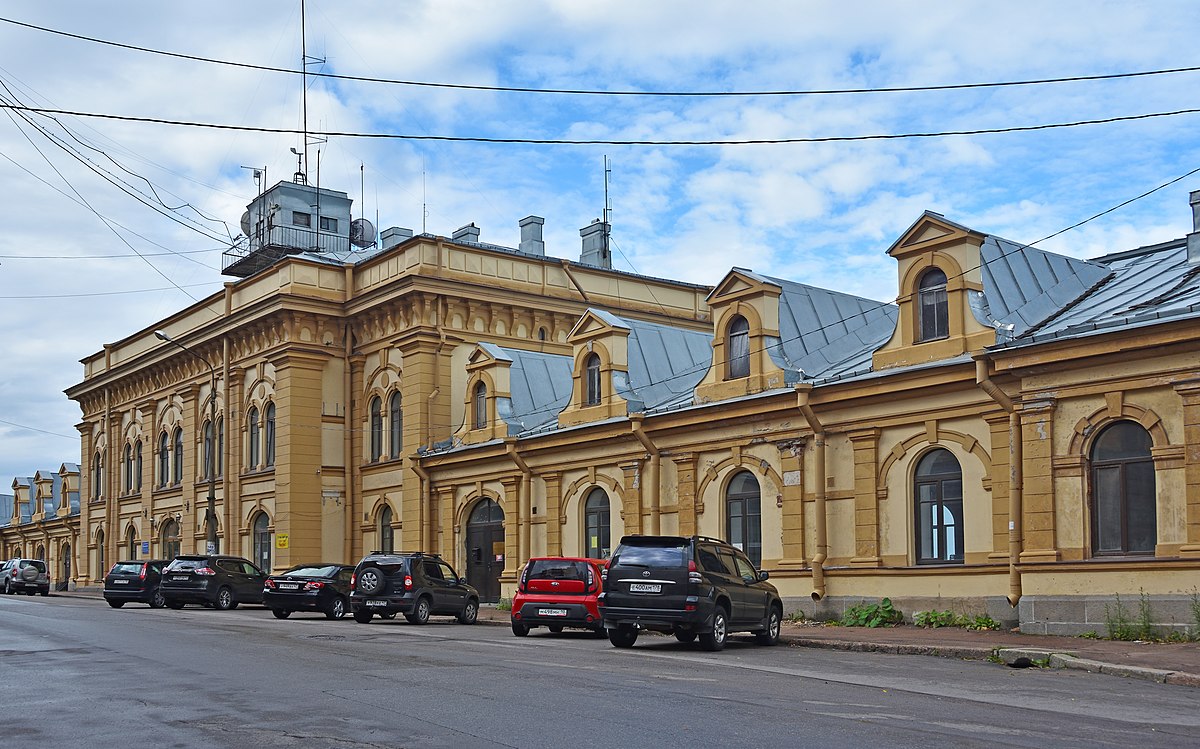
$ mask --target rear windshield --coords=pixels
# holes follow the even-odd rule
[[[307,565],[287,570],[276,577],[332,577],[337,571],[339,567],[335,565],[317,566]]]
[[[207,566],[207,558],[185,558],[181,557],[175,559],[167,568],[168,571],[190,571]]]
[[[657,568],[683,568],[687,566],[687,545],[659,546],[621,545],[614,556],[613,564],[636,565]]]
[[[111,571],[112,573],[131,574],[140,574],[142,569],[143,563],[141,562],[122,562],[114,565],[113,569]]]
[[[528,574],[528,579],[570,580],[587,581],[588,563],[580,561],[558,560],[535,560],[531,564]]]
[[[34,567],[40,572],[46,572],[46,564],[39,560],[24,560],[20,562],[20,568]]]

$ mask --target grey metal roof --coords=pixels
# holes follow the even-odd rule
[[[510,360],[510,398],[497,400],[498,416],[508,424],[511,436],[557,423],[557,415],[570,401],[572,381],[572,357],[502,347],[491,344],[479,344],[500,361]]]
[[[711,334],[610,315],[630,330],[628,338],[628,379],[614,374],[614,390],[627,401],[629,412],[650,411],[668,407],[680,401],[691,401],[694,389],[704,377],[711,366],[713,355]]]
[[[5,527],[11,525],[14,509],[14,505],[15,499],[14,495],[8,494],[0,494],[0,527]]]

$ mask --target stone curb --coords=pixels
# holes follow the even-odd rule
[[[987,660],[993,657],[995,649],[984,647],[962,646],[941,646],[867,642],[863,641],[834,641],[782,635],[779,641],[797,647],[842,650],[856,652],[876,652],[890,654],[936,656],[969,660]]]

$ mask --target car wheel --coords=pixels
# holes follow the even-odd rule
[[[638,629],[628,626],[621,627],[607,630],[608,638],[612,645],[619,648],[629,648],[633,646],[638,637]]]
[[[364,611],[353,611],[353,617],[354,621],[361,624],[365,624],[370,623],[372,616],[372,612],[363,610]]]
[[[4,584],[3,593],[6,595],[11,595],[13,592],[9,581],[7,579]]]
[[[213,607],[218,610],[224,611],[233,609],[236,606],[231,589],[227,587],[221,587],[218,591],[215,599],[213,603]]]
[[[152,608],[162,608],[165,604],[165,600],[161,592],[158,588],[155,588],[148,605]]]
[[[173,610],[179,610],[183,608],[185,604],[180,601],[170,600],[166,600],[165,603],[166,607]]]
[[[49,595],[49,588],[42,590],[38,591],[40,595],[44,597],[48,597]]]
[[[722,650],[726,644],[727,634],[727,615],[724,608],[718,606],[714,612],[712,622],[712,631],[699,636],[701,646],[705,650],[713,652]]]
[[[469,598],[462,611],[457,618],[458,622],[462,624],[474,624],[478,617],[478,601]]]
[[[115,609],[119,609],[124,605],[123,601],[108,600],[107,602],[109,606]]]
[[[676,640],[683,644],[692,643],[696,638],[696,633],[692,631],[684,631],[680,630],[673,633]]]
[[[383,572],[380,568],[373,566],[367,566],[358,575],[356,579],[356,589],[361,592],[367,595],[374,595],[382,592],[385,585],[385,577]]]
[[[772,606],[768,615],[766,630],[755,633],[755,637],[758,644],[768,646],[774,645],[778,642],[780,634],[782,616],[781,611],[778,607]]]
[[[530,631],[530,627],[517,622],[511,622],[511,629],[514,635],[520,637],[524,637],[528,635]]]
[[[430,598],[422,596],[416,603],[413,613],[405,618],[412,623],[422,625],[427,623],[429,619],[431,611]]]
[[[340,596],[335,596],[330,602],[325,611],[326,619],[335,620],[342,618],[346,612],[346,601]]]
[[[278,619],[285,619],[289,617],[291,612],[287,610],[279,609],[271,609],[273,616]]]
[[[564,628],[562,625],[548,625],[548,629],[551,633],[558,634],[562,633]]]

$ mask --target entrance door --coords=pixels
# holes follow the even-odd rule
[[[466,555],[467,563],[466,574],[469,583],[477,589],[482,602],[498,602],[500,595],[499,579],[505,565],[503,509],[491,498],[482,500],[472,511],[468,520],[466,536]]]

